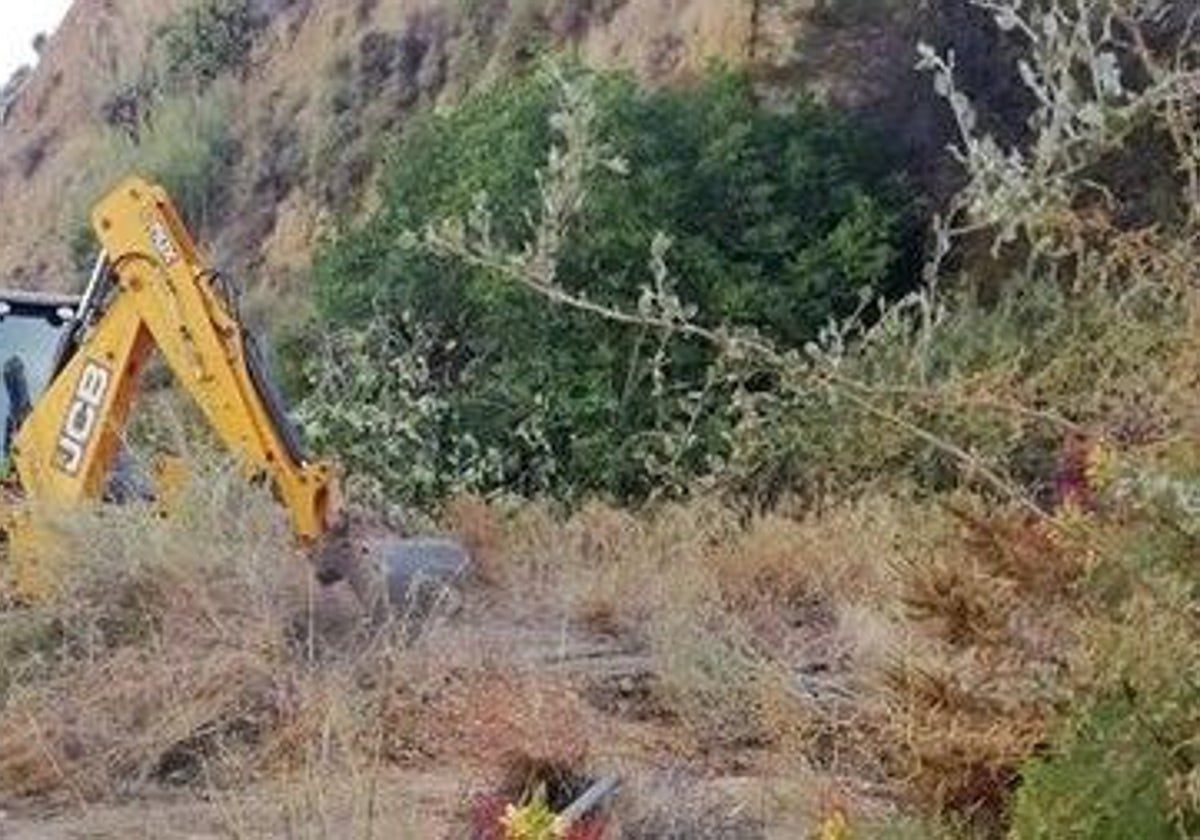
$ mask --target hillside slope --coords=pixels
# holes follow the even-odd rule
[[[277,274],[302,263],[333,199],[360,198],[380,137],[398,128],[414,107],[451,101],[469,87],[500,77],[511,62],[526,61],[535,42],[573,42],[586,59],[601,65],[628,66],[650,79],[676,78],[697,71],[715,57],[740,62],[750,47],[750,8],[720,0],[671,0],[666,9],[658,0],[630,0],[593,13],[590,4],[571,4],[543,13],[530,4],[484,3],[468,14],[467,5],[439,0],[383,0],[350,4],[341,0],[273,1],[254,4],[266,25],[256,36],[253,54],[233,84],[237,108],[227,115],[238,147],[229,224],[221,225],[218,253],[244,266],[262,260]],[[68,288],[76,283],[68,252],[85,207],[110,180],[114,145],[125,141],[105,113],[107,103],[138,79],[149,62],[158,27],[188,5],[186,0],[77,0],[0,132],[0,217],[8,222],[0,250],[0,274],[9,285]],[[317,167],[322,141],[354,119],[364,123],[348,154],[329,168]],[[350,88],[352,112],[334,112],[329,103],[339,85]]]
[[[917,174],[942,157],[944,116],[912,61],[918,39],[960,45],[966,71],[990,54],[976,38],[983,16],[916,3],[862,13],[823,3],[786,0],[395,0],[247,0],[255,23],[250,54],[220,81],[220,97],[205,93],[209,117],[227,134],[229,163],[211,189],[222,194],[222,211],[201,227],[220,261],[261,278],[276,290],[307,265],[312,245],[333,215],[369,205],[374,167],[389,139],[421,108],[452,103],[472,89],[494,83],[533,63],[547,50],[569,51],[596,67],[629,69],[653,85],[692,79],[715,62],[752,68],[768,98],[803,91],[868,116],[910,154]],[[162,28],[195,3],[190,0],[77,0],[0,130],[0,215],[7,223],[0,249],[0,284],[64,289],[78,285],[79,241],[87,206],[121,174],[155,156],[144,136],[136,147],[126,122],[131,117],[150,132],[162,103],[144,84],[162,64]],[[176,133],[198,133],[183,116],[172,123]]]
[[[5,219],[5,235],[0,244],[0,272],[11,282],[24,286],[70,287],[71,281],[62,275],[65,266],[63,232],[69,200],[86,177],[90,157],[103,126],[99,116],[100,104],[119,80],[134,75],[145,61],[149,32],[183,3],[132,0],[116,3],[105,0],[78,0],[45,48],[40,64],[22,90],[0,134],[0,218]]]

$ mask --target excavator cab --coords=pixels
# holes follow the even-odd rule
[[[17,432],[70,354],[74,343],[82,297],[12,291],[0,291],[0,378],[4,386],[0,389],[0,419],[3,429],[3,442],[0,451],[0,471],[8,473],[10,451]]]

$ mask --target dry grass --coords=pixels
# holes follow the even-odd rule
[[[639,514],[592,504],[565,521],[538,507],[507,511],[475,501],[451,506],[451,522],[485,553],[490,591],[518,595],[512,610],[544,614],[590,632],[614,636],[644,652],[654,702],[639,707],[676,732],[679,756],[705,755],[729,768],[808,767],[888,784],[895,795],[929,808],[959,810],[983,823],[993,818],[1006,798],[1018,767],[1042,741],[1078,616],[1075,585],[1087,568],[1086,555],[1053,539],[1040,524],[967,498],[940,504],[875,497],[837,505],[816,514],[790,516],[782,512],[748,519],[710,499]]]
[[[680,766],[717,774],[855,779],[874,792],[931,809],[955,809],[986,823],[999,810],[1020,764],[1040,744],[1075,622],[1073,586],[1086,565],[1076,551],[1017,517],[964,498],[949,506],[892,498],[866,498],[798,517],[783,512],[748,518],[712,499],[636,513],[593,504],[566,518],[540,505],[509,506],[462,498],[447,515],[480,560],[479,578],[458,621],[436,625],[411,646],[384,631],[362,632],[337,592],[317,598],[275,503],[225,471],[205,473],[183,515],[166,521],[134,506],[58,522],[74,559],[63,593],[47,604],[0,613],[0,795],[61,797],[81,801],[127,796],[168,782],[208,790],[218,803],[234,787],[273,779],[279,789],[289,837],[339,836],[332,813],[352,813],[355,837],[374,831],[380,779],[389,772],[453,768],[460,778],[497,779],[497,769],[525,760],[587,772],[614,765],[653,786],[657,767]],[[665,816],[646,813],[638,825],[657,826]]]
[[[277,803],[288,837],[371,836],[377,815],[377,788],[389,770],[449,765],[486,771],[516,755],[580,765],[588,755],[589,711],[571,686],[549,677],[511,667],[503,657],[479,656],[477,639],[434,622],[416,644],[399,628],[366,626],[344,588],[318,593],[278,506],[264,491],[250,488],[233,469],[201,467],[177,515],[167,519],[140,505],[60,515],[38,511],[40,525],[57,535],[70,559],[60,571],[63,585],[54,597],[31,607],[0,609],[0,797],[44,798],[78,804],[141,795],[165,785],[203,790],[228,813],[229,830],[238,837],[237,824],[252,821],[230,792],[251,785],[278,784]]]
[[[159,778],[207,773],[223,751],[248,743],[278,714],[298,652],[293,623],[303,612],[306,588],[304,567],[289,545],[286,527],[270,500],[250,492],[231,474],[208,475],[176,518],[161,521],[150,508],[139,506],[61,517],[43,512],[44,525],[59,536],[70,559],[61,570],[63,590],[48,602],[0,615],[0,641],[7,678],[0,723],[0,789],[20,794],[43,793],[63,788],[82,798]]]

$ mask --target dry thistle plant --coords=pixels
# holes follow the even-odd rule
[[[999,29],[1023,43],[1025,55],[1015,69],[1035,104],[1027,119],[1028,139],[1018,147],[1005,148],[982,129],[979,108],[956,81],[954,53],[941,55],[929,44],[920,44],[918,68],[932,74],[935,90],[952,109],[959,138],[951,150],[969,179],[953,203],[945,235],[954,238],[981,231],[992,237],[994,252],[1021,241],[1049,266],[1059,260],[1079,258],[1089,247],[1078,224],[1081,208],[1096,207],[1104,213],[1114,213],[1114,196],[1096,171],[1110,156],[1128,149],[1131,137],[1148,129],[1165,131],[1174,148],[1178,170],[1183,177],[1182,201],[1193,224],[1200,207],[1200,137],[1195,126],[1196,94],[1200,57],[1194,37],[1194,19],[1183,20],[1181,12],[1162,0],[966,0],[972,5],[992,15]]]

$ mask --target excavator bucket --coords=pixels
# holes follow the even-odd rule
[[[462,587],[471,568],[471,558],[463,546],[453,539],[436,537],[403,537],[355,524],[347,524],[340,533],[329,535],[318,550],[315,560],[318,577],[324,583],[347,582],[369,615],[377,621],[397,621],[411,633],[418,632],[432,618],[452,612],[458,605]]]
[[[409,538],[386,534],[373,535],[343,534],[326,537],[333,549],[317,558],[318,573],[330,580],[347,579],[368,611],[380,617],[396,618],[412,629],[423,625],[430,616],[453,605],[460,585],[470,567],[470,558],[462,545],[448,538]],[[247,332],[245,339],[247,368],[252,382],[290,456],[300,463],[308,459],[300,433],[289,416],[284,399],[269,371],[265,357],[252,333]]]

